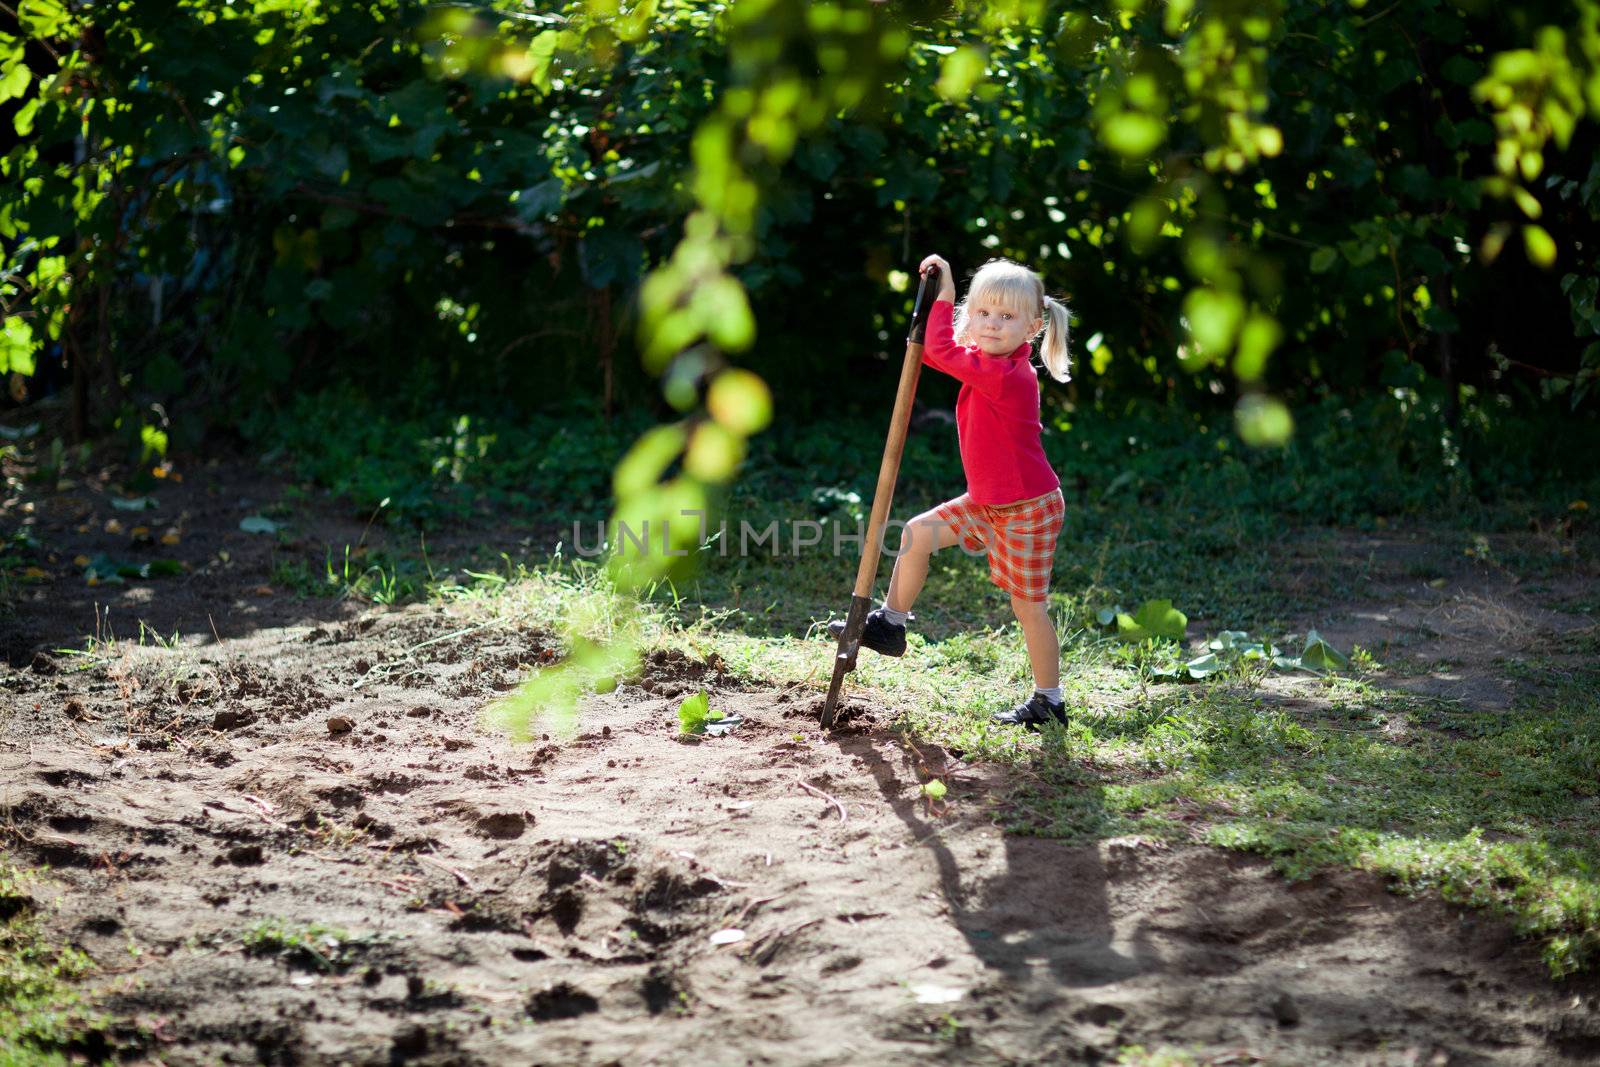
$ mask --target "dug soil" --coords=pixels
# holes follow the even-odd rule
[[[296,597],[269,584],[273,556],[237,529],[239,502],[187,502],[186,575],[91,590],[65,566],[19,596],[8,625],[0,746],[0,820],[10,864],[48,868],[9,909],[31,908],[49,940],[81,946],[95,962],[93,1002],[113,1020],[108,1045],[79,1052],[159,1063],[714,1064],[1103,1063],[1127,1045],[1180,1046],[1212,1064],[1588,1064],[1600,1061],[1600,987],[1591,979],[1552,983],[1532,946],[1491,915],[1393,894],[1373,875],[1338,871],[1291,883],[1249,855],[1128,838],[1079,847],[999,831],[1014,783],[1000,768],[967,765],[894,729],[896,711],[855,690],[842,728],[824,735],[816,724],[829,647],[819,639],[816,683],[784,688],[743,684],[710,662],[658,651],[618,690],[583,701],[577,736],[514,744],[479,725],[484,706],[557,654],[552,634],[489,620],[461,606],[383,607]],[[1375,599],[1319,622],[1340,643],[1410,632],[1418,664],[1407,685],[1488,686],[1457,665],[1443,683],[1422,660],[1457,625],[1470,639],[1522,640],[1488,605],[1536,610],[1508,578],[1443,571],[1443,585],[1413,572],[1406,534],[1317,544],[1378,568]],[[105,551],[106,500],[82,490],[39,501],[38,536],[65,553]],[[684,695],[700,691],[744,724],[722,738],[681,739],[676,711]],[[1579,613],[1554,611],[1533,621],[1557,629],[1594,625]],[[950,788],[944,805],[925,799],[921,784],[936,776]],[[177,642],[138,644],[138,619]]]

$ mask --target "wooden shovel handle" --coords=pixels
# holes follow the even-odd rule
[[[921,279],[916,297],[910,329],[908,335],[908,343],[923,344],[925,331],[931,308],[937,297],[940,281],[940,268],[931,265]]]
[[[920,373],[926,323],[939,287],[939,270],[935,266],[922,276],[916,299],[894,406],[853,594],[858,597],[870,597],[880,557],[880,540],[890,509],[908,432],[910,413]]]

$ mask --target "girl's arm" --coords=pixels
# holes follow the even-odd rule
[[[925,274],[931,266],[940,270],[940,287],[926,327],[923,354],[925,363],[958,379],[990,397],[998,399],[1007,361],[985,356],[974,350],[960,347],[955,343],[953,325],[953,306],[956,294],[952,271],[948,262],[935,253],[922,260],[918,271]]]
[[[977,350],[956,345],[954,338],[953,317],[953,304],[941,294],[932,307],[925,332],[923,355],[924,363],[948,374],[993,399],[998,399],[1009,361],[984,355]]]

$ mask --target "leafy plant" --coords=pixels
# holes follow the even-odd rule
[[[1316,672],[1344,669],[1350,665],[1348,657],[1331,646],[1313,629],[1307,633],[1305,645],[1297,659],[1296,665],[1303,669]]]
[[[1182,639],[1187,629],[1187,616],[1173,607],[1169,599],[1152,599],[1144,602],[1134,614],[1128,614],[1119,606],[1102,610],[1096,615],[1103,626],[1114,626],[1117,636],[1121,639],[1136,642],[1157,638]]]
[[[266,919],[255,923],[244,932],[241,939],[246,952],[262,956],[276,956],[292,966],[314,969],[326,973],[342,972],[354,963],[362,949],[378,940],[377,935],[354,935],[344,930],[315,922],[301,926],[290,924],[280,919]]]
[[[37,874],[0,863],[0,1050],[0,1060],[19,1063],[60,1063],[73,1045],[109,1039],[110,1020],[86,1006],[77,984],[95,972],[94,963],[86,953],[69,945],[51,945],[38,926],[37,903],[29,884]]]
[[[685,699],[679,706],[678,713],[681,734],[685,736],[704,734],[708,736],[720,736],[730,732],[743,722],[742,717],[710,708],[708,695],[702,691]]]
[[[104,553],[83,561],[83,574],[88,585],[111,585],[124,584],[127,579],[144,579],[180,575],[184,570],[183,562],[173,559],[156,559],[138,563],[117,559]]]
[[[1265,670],[1276,669],[1288,670],[1301,669],[1317,674],[1349,666],[1349,659],[1330,645],[1314,630],[1309,631],[1300,654],[1293,656],[1283,654],[1276,645],[1264,640],[1252,639],[1246,631],[1221,631],[1206,643],[1207,652],[1177,665],[1151,668],[1151,676],[1198,681],[1223,672],[1253,667]]]
[[[341,595],[380,604],[395,604],[419,596],[424,586],[412,573],[415,566],[405,567],[398,561],[391,561],[378,553],[368,554],[363,546],[346,544],[337,564],[330,546],[327,552],[325,570],[327,585]]]
[[[686,698],[677,709],[681,733],[687,735],[703,732],[708,714],[709,702],[707,695],[703,691]]]

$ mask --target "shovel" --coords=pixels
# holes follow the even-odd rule
[[[839,695],[845,673],[854,670],[880,558],[880,541],[889,513],[908,430],[911,408],[920,372],[927,319],[938,290],[939,270],[931,267],[922,277],[916,297],[899,384],[850,605],[844,628],[840,635],[831,682],[819,722],[823,729],[832,729],[835,720]]]

